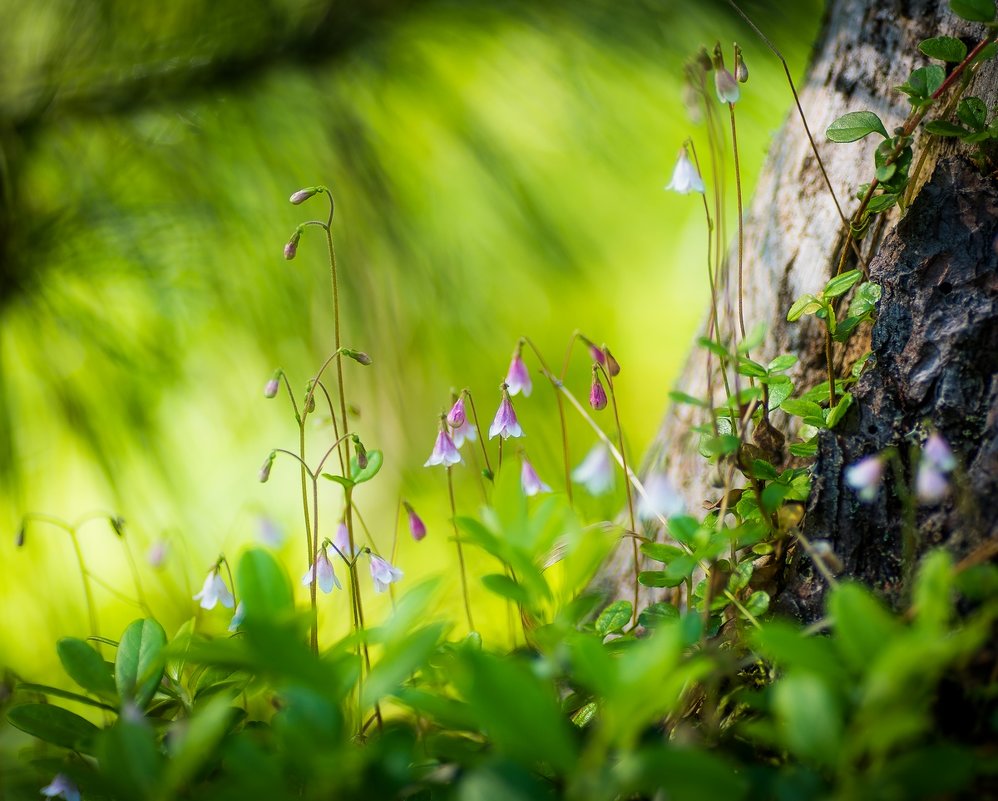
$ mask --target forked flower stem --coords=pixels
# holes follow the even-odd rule
[[[573,501],[573,496],[569,447],[564,407],[561,396],[555,387],[555,394],[558,411],[562,445],[565,487],[567,497],[570,505]],[[520,340],[529,346],[545,374],[551,373],[540,351],[529,337],[523,336]],[[572,345],[580,333],[576,330],[569,345],[569,355]],[[566,354],[566,362],[564,373],[567,368],[568,354]]]

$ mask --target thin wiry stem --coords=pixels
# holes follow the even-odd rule
[[[447,476],[448,490],[455,541],[458,557],[463,598],[469,632],[475,631],[472,615],[467,580],[465,563],[459,528],[457,522],[456,506],[453,485],[452,468],[449,464],[446,468]],[[502,440],[500,437],[500,454]]]

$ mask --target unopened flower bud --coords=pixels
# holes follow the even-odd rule
[[[346,348],[341,349],[342,354],[364,366],[368,366],[372,364],[372,359],[367,353]]]
[[[620,365],[606,346],[604,346],[603,351],[606,360],[605,362],[605,366],[610,376],[615,378],[620,372]]]
[[[276,452],[272,451],[266,459],[259,472],[259,481],[262,483],[266,483],[269,478],[272,466],[276,456]]]
[[[317,187],[309,187],[297,191],[290,196],[289,202],[295,205],[299,205],[313,196],[319,191]]]
[[[113,516],[109,518],[109,524],[114,532],[119,538],[124,537],[124,533],[125,520],[120,516]]]
[[[313,413],[315,410],[315,402],[314,383],[310,380],[306,386],[305,413]]]
[[[402,502],[407,513],[410,532],[415,541],[421,541],[426,535],[426,529],[425,524],[413,508],[408,502]]]
[[[467,420],[463,395],[457,399],[448,413],[446,419],[447,425],[455,429],[461,428]]]
[[[709,54],[705,47],[702,46],[697,53],[696,58],[697,62],[704,72],[708,72],[712,69],[713,65]]]
[[[15,544],[17,548],[23,547],[25,540],[25,526],[22,524],[19,528],[16,534],[15,539]]]
[[[284,258],[287,260],[291,260],[295,258],[297,252],[297,248],[301,235],[301,230],[297,229],[293,234],[287,243],[284,248]]]
[[[598,374],[598,369],[594,367],[592,374],[592,381],[589,400],[591,407],[595,410],[599,411],[606,407],[608,399],[601,381]]]
[[[274,398],[277,394],[279,390],[281,371],[277,370],[266,384],[264,390],[264,398]]]
[[[356,460],[357,458],[357,466],[363,471],[368,465],[368,455],[365,447],[359,438],[355,434],[352,438],[357,451]]]
[[[739,83],[744,83],[748,80],[749,74],[748,70],[743,58],[741,48],[736,44],[734,45],[735,57],[735,66],[734,75]]]

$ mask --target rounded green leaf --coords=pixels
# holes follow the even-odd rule
[[[826,130],[826,136],[831,141],[839,143],[846,143],[856,141],[872,133],[880,133],[885,139],[889,137],[887,131],[879,117],[875,113],[868,111],[849,112],[835,120]]]
[[[760,590],[751,594],[744,605],[748,612],[757,617],[763,614],[768,610],[770,602],[770,597],[767,592]]]
[[[957,108],[957,115],[959,119],[967,125],[976,130],[982,130],[986,127],[987,121],[987,108],[984,102],[978,97],[968,97],[962,99]]]
[[[115,699],[117,694],[112,674],[101,655],[85,641],[76,638],[66,637],[57,642],[57,654],[67,674],[82,688],[104,698]]]
[[[994,20],[996,15],[996,9],[995,0],[950,0],[950,9],[957,15],[967,20],[977,22],[990,22]]]
[[[97,726],[82,717],[60,707],[47,704],[23,704],[10,708],[6,719],[15,727],[46,742],[66,748],[77,750],[88,748],[91,740],[98,730]]]
[[[918,49],[926,56],[947,62],[960,62],[966,57],[967,49],[963,42],[956,38],[945,36],[940,36],[924,40],[918,45]]]
[[[118,647],[115,665],[115,682],[121,701],[132,700],[141,708],[145,708],[155,693],[159,685],[164,667],[162,652],[167,642],[167,636],[161,625],[153,619],[139,619],[130,624],[124,633]]]
[[[671,603],[663,602],[659,602],[647,606],[639,615],[638,624],[646,628],[653,628],[671,620],[677,620],[680,615],[678,608]]]
[[[969,134],[970,132],[961,126],[944,120],[933,120],[924,126],[926,132],[934,135],[943,137],[960,138]]]
[[[633,607],[630,601],[620,600],[611,604],[600,614],[595,623],[596,632],[603,636],[620,630],[632,619]]]
[[[843,294],[858,282],[862,277],[862,272],[858,269],[848,271],[836,276],[828,281],[823,291],[823,297],[828,298],[835,297]]]
[[[268,551],[257,547],[244,553],[238,564],[235,578],[240,600],[244,607],[246,614],[255,618],[281,616],[293,612],[294,608],[293,592],[289,578],[282,567]]]
[[[644,555],[656,561],[667,563],[686,553],[682,548],[664,543],[652,542],[641,543],[640,550]]]

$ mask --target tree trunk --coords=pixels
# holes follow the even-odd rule
[[[882,489],[874,505],[861,505],[843,480],[843,468],[860,458],[896,446],[910,480],[909,444],[935,429],[948,439],[960,463],[957,487],[942,504],[917,513],[914,551],[945,542],[960,558],[995,536],[998,504],[998,286],[995,240],[998,231],[998,192],[993,176],[984,180],[959,152],[965,148],[919,132],[915,142],[915,161],[925,152],[920,191],[900,222],[896,211],[860,243],[870,266],[870,278],[884,287],[876,324],[859,330],[846,345],[834,345],[834,362],[841,378],[860,355],[871,349],[874,357],[854,391],[854,406],[833,431],[822,433],[803,530],[808,539],[825,539],[843,563],[843,572],[896,596],[903,580],[901,506],[894,491]],[[748,329],[764,320],[768,335],[754,359],[763,362],[785,352],[800,357],[793,380],[800,391],[826,379],[823,327],[813,316],[788,324],[786,311],[799,295],[818,292],[835,273],[845,232],[795,110],[773,143],[746,222],[744,314]],[[942,3],[920,1],[832,0],[800,98],[831,181],[846,216],[856,208],[856,187],[872,179],[876,134],[854,144],[832,144],[823,137],[827,125],[846,112],[867,109],[877,112],[889,130],[902,123],[909,110],[908,99],[893,88],[906,81],[912,68],[929,62],[916,50],[920,40],[939,35],[957,36],[972,46],[985,35],[983,26],[964,23]],[[703,501],[715,501],[722,493],[713,468],[698,454],[692,427],[705,421],[701,409],[686,406],[669,409],[641,473],[664,473],[681,493],[689,511],[702,516]],[[770,588],[780,608],[807,620],[819,616],[825,583],[793,536],[785,560],[759,575],[777,575]],[[676,387],[688,395],[708,397],[708,354],[697,348],[691,355]],[[633,572],[630,547],[621,547],[600,580],[620,597],[629,598]],[[983,66],[968,91],[994,107],[998,74],[993,60]],[[791,438],[791,421],[779,412],[771,420]],[[642,588],[642,603],[660,599],[661,591]],[[852,252],[845,269],[858,266]],[[722,399],[714,378],[715,402]]]

